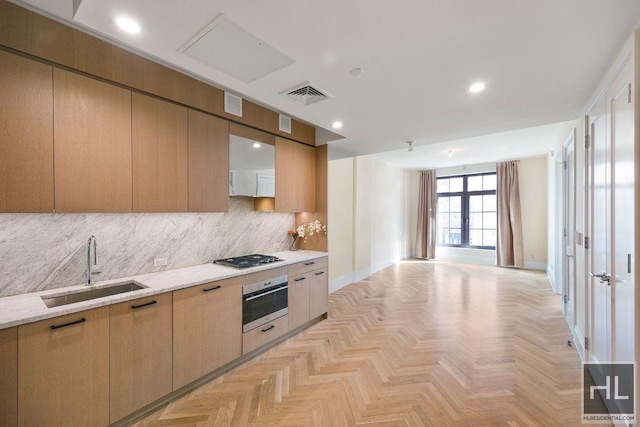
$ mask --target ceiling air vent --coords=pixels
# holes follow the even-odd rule
[[[287,116],[280,114],[279,117],[279,130],[290,134],[291,132],[291,118]]]
[[[298,103],[306,106],[323,100],[331,98],[332,96],[318,88],[313,86],[308,82],[285,91],[280,93]]]

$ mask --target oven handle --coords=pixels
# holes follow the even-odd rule
[[[282,287],[281,287],[256,295],[246,298],[244,298],[244,301],[250,301],[267,295],[273,293],[283,290],[287,289],[290,287],[287,285]]]

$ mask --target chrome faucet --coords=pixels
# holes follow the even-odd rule
[[[88,267],[87,282],[87,286],[92,286],[92,269],[91,252],[91,248],[93,245],[93,265],[97,267],[97,243],[95,235],[91,235],[88,240],[87,247],[87,263]]]

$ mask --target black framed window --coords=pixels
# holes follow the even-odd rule
[[[479,174],[444,177],[437,179],[437,245],[442,246],[467,247],[485,249],[495,249],[497,221],[496,176],[495,172]]]

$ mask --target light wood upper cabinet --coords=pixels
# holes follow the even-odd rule
[[[188,208],[188,179],[187,108],[137,93],[132,93],[133,194],[133,212],[186,212]]]
[[[110,423],[115,422],[172,391],[172,292],[134,300],[110,306]]]
[[[313,212],[315,208],[315,148],[276,136],[276,187],[275,210],[279,212]]]
[[[0,119],[0,196],[0,212],[53,212],[53,106],[52,67],[0,50]]]
[[[19,326],[18,331],[18,420],[20,426],[46,426],[53,427],[84,426],[105,426],[109,424],[109,306]]]
[[[132,212],[131,116],[131,91],[122,88],[60,69],[54,69],[55,151],[55,212]]]
[[[232,278],[176,291],[173,294],[173,386],[176,390],[228,363],[242,354],[242,285],[241,278]]]
[[[18,412],[17,398],[18,396],[17,357],[18,348],[17,341],[17,327],[0,330],[0,426],[7,427],[17,427]]]
[[[225,120],[193,110],[189,109],[188,114],[189,196],[188,208],[190,212],[228,212],[229,201],[229,122]]]
[[[316,148],[296,143],[298,152],[298,194],[297,198],[298,204],[298,212],[314,212],[316,208],[315,204],[316,192]]]

